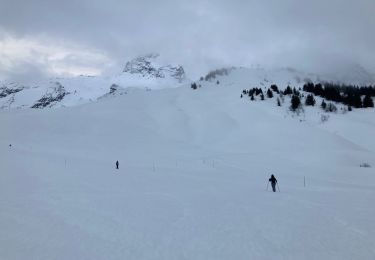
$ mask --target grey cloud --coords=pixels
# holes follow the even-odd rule
[[[121,67],[127,59],[143,53],[158,52],[168,58],[186,66],[187,72],[195,76],[217,66],[261,64],[269,66],[290,66],[314,69],[325,63],[326,59],[337,59],[337,63],[348,61],[361,64],[371,71],[375,71],[375,17],[375,4],[373,0],[327,0],[303,1],[299,0],[235,1],[121,1],[111,0],[105,1],[93,0],[75,1],[71,0],[61,1],[33,0],[26,1],[16,0],[1,0],[0,17],[0,28],[18,37],[32,37],[36,35],[45,35],[62,42],[66,40],[97,49],[109,56],[117,66]]]
[[[19,62],[16,67],[17,69],[6,70],[0,68],[0,74],[3,74],[2,80],[5,80],[9,82],[18,82],[24,84],[33,84],[45,79],[51,75],[46,74],[48,73],[41,66],[37,66],[35,63],[29,62]]]

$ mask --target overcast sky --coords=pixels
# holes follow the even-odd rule
[[[375,72],[375,0],[279,0],[207,1],[203,0],[173,1],[82,0],[0,0],[0,79],[28,80],[45,77],[87,74],[94,75],[119,72],[127,60],[138,55],[151,52],[159,52],[165,59],[175,63],[182,64],[189,75],[194,78],[213,68],[231,65],[289,66],[311,71],[321,67],[355,63],[359,63],[372,73]]]

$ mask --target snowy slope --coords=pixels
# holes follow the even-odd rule
[[[327,71],[319,74],[315,73],[308,73],[291,68],[281,68],[267,69],[259,67],[254,68],[238,67],[223,69],[225,73],[221,73],[224,75],[216,75],[213,73],[214,77],[209,77],[208,81],[215,82],[221,78],[227,84],[249,84],[253,87],[270,87],[271,84],[275,84],[283,88],[284,88],[288,85],[292,86],[301,87],[307,82],[313,82],[317,83],[322,82],[328,82],[349,84],[356,85],[370,85],[375,84],[375,79],[361,67],[353,66],[355,67],[347,67],[340,69]]]
[[[186,87],[149,91],[133,89],[125,95],[108,95],[94,103],[58,109],[0,111],[0,199],[0,259],[302,259],[375,259],[375,208],[371,206],[375,193],[375,176],[373,168],[360,168],[362,162],[375,166],[375,143],[370,139],[375,129],[374,109],[359,109],[347,114],[331,114],[327,123],[321,123],[319,108],[308,108],[299,117],[288,111],[288,99],[279,109],[274,99],[252,102],[239,96],[242,90],[265,79],[265,74],[256,71],[250,76],[242,70],[231,71],[232,77],[220,76],[211,82],[201,82],[202,87],[196,90]],[[281,193],[266,192],[267,180],[271,172],[278,178]],[[120,170],[115,170],[115,160],[120,161]],[[275,81],[267,75],[268,84]]]
[[[96,101],[109,94],[113,94],[110,87],[114,86],[121,94],[127,94],[126,88],[156,89],[180,87],[189,85],[192,82],[186,77],[185,72],[182,66],[166,64],[161,61],[160,55],[156,54],[150,54],[134,58],[126,63],[121,73],[110,76],[81,76],[73,78],[58,78],[32,85],[22,85],[12,82],[0,82],[0,109],[43,108],[73,106],[80,105]],[[224,83],[231,85],[235,84],[239,85],[257,87],[269,87],[272,83],[284,88],[288,85],[300,87],[307,81],[318,82],[338,82],[347,84],[362,85],[375,84],[375,78],[360,66],[353,64],[339,67],[334,67],[318,73],[308,73],[290,68],[284,68],[274,69],[234,67],[225,70]],[[215,74],[207,80],[211,82],[216,82],[215,76],[221,77]]]
[[[182,66],[176,66],[168,64],[164,64],[160,61],[158,53],[149,55],[141,56],[127,62],[124,69],[121,73],[111,76],[82,76],[71,78],[58,78],[54,79],[34,85],[26,86],[22,86],[13,82],[6,82],[0,83],[0,109],[9,109],[30,108],[37,104],[44,103],[36,108],[60,107],[80,105],[98,100],[104,95],[108,94],[112,85],[116,85],[122,89],[133,87],[154,89],[178,87],[189,82]],[[62,99],[54,99],[61,91],[58,89],[61,85],[65,94]],[[40,99],[50,99],[51,102],[40,102]]]

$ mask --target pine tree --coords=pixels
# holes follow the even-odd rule
[[[261,100],[264,100],[265,98],[263,93],[261,93],[260,97],[261,95]]]
[[[364,99],[363,100],[363,107],[366,108],[370,107],[374,107],[374,103],[370,95],[366,95]]]
[[[278,88],[276,84],[272,84],[274,85],[270,85],[272,86],[270,87],[274,92],[279,93],[279,92]]]
[[[322,85],[323,84],[317,83],[319,84],[316,84],[314,88],[314,92],[313,93],[318,96],[323,96],[324,92]]]
[[[293,90],[292,90],[294,95],[300,96],[300,92],[297,90],[296,89],[294,86]]]
[[[301,103],[300,99],[297,95],[293,95],[291,101],[291,109],[294,111],[300,107]]]
[[[361,96],[358,94],[357,94],[353,96],[353,106],[356,108],[360,108],[362,107],[362,103]]]
[[[313,93],[314,91],[314,84],[311,82],[304,84],[303,89],[303,91]]]
[[[273,98],[273,94],[271,90],[269,88],[267,91],[267,97],[269,98]]]
[[[257,97],[259,94],[263,94],[263,90],[260,88],[255,88],[255,93]]]
[[[312,94],[308,94],[305,101],[306,106],[314,106],[316,102],[313,95]]]
[[[251,101],[254,101],[255,100],[254,95],[251,95]]]
[[[288,87],[284,90],[284,95],[288,95],[293,93],[293,92],[290,86],[286,86]]]

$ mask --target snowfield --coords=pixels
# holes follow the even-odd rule
[[[281,107],[277,107],[275,98],[252,102],[247,97],[240,99],[242,89],[251,87],[229,77],[219,77],[220,84],[206,83],[195,91],[188,86],[157,90],[129,89],[126,94],[105,97],[96,102],[79,106],[39,110],[0,110],[0,259],[277,259],[375,259],[375,170],[375,124],[374,109],[355,109],[351,112],[331,114],[327,122],[321,123],[321,111],[318,107],[308,108],[298,116],[288,110],[290,99],[286,98]],[[274,193],[266,190],[268,178],[272,172],[278,180],[280,192]],[[368,163],[372,168],[359,167],[363,163]],[[120,170],[115,169],[116,159],[120,164]]]

